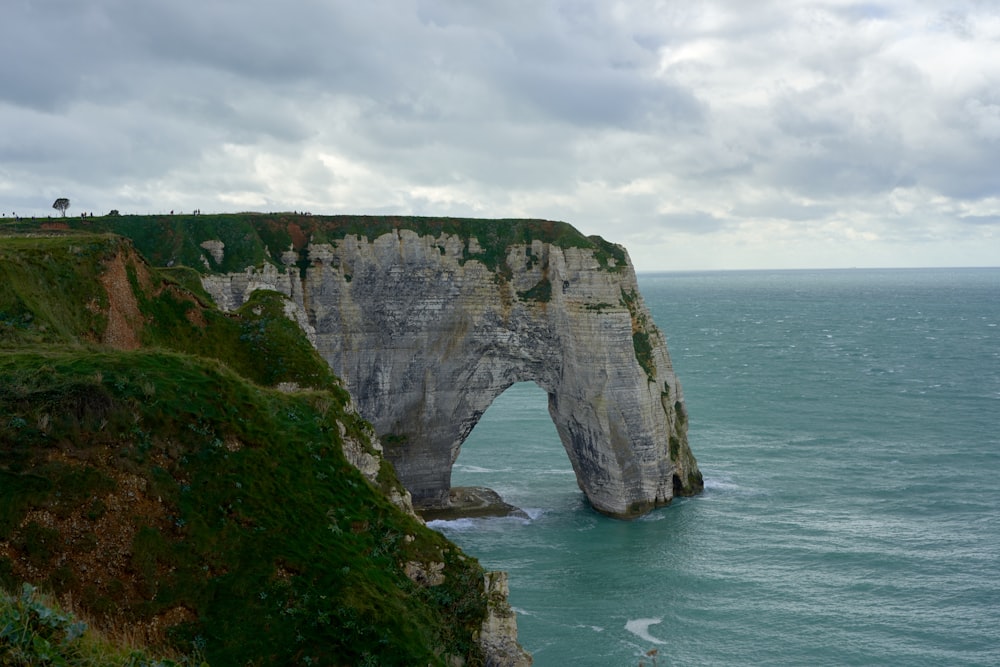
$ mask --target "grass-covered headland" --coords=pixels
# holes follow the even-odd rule
[[[152,650],[175,656],[195,655],[213,665],[276,664],[378,665],[483,664],[475,636],[487,611],[480,565],[390,501],[385,493],[399,484],[386,462],[374,485],[346,460],[341,446],[347,440],[373,452],[371,428],[350,409],[348,395],[293,322],[283,315],[281,294],[259,292],[235,314],[222,314],[201,294],[189,268],[158,270],[148,264],[132,242],[114,234],[71,231],[21,235],[0,236],[0,580],[8,607],[28,583],[77,609],[96,627],[123,629]],[[17,661],[9,636],[0,634],[0,664],[32,664]]]
[[[527,219],[486,219],[396,216],[318,215],[246,212],[214,215],[114,215],[82,218],[26,219],[4,223],[8,230],[67,229],[113,233],[132,239],[136,247],[154,266],[184,265],[201,272],[240,272],[248,266],[260,266],[266,260],[282,268],[285,252],[297,252],[299,269],[304,270],[309,265],[306,248],[309,243],[336,243],[347,236],[354,235],[371,239],[405,228],[425,236],[453,235],[467,241],[474,239],[480,250],[473,257],[501,275],[510,271],[506,264],[506,255],[510,246],[537,240],[559,246],[591,249],[601,265],[614,272],[625,267],[625,252],[621,247],[596,236],[585,236],[567,222]],[[220,263],[207,256],[202,245],[206,241],[222,241],[226,250]]]

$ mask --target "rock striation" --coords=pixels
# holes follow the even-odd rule
[[[496,225],[518,225],[518,233],[484,241],[482,235],[401,225],[376,233],[352,233],[324,241],[317,233],[309,241],[278,254],[279,260],[236,272],[203,275],[203,285],[222,309],[237,309],[254,289],[273,289],[290,297],[299,312],[293,314],[352,395],[361,414],[372,423],[417,508],[448,507],[452,467],[467,436],[496,397],[516,382],[532,381],[548,393],[548,407],[581,488],[595,509],[613,517],[632,518],[702,489],[702,478],[687,441],[687,410],[664,340],[646,309],[625,249],[593,236],[587,239],[564,223],[494,221]],[[206,249],[218,263],[219,243]]]

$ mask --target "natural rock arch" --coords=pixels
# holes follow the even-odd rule
[[[548,393],[535,382],[516,382],[499,395],[487,409],[463,443],[453,466],[451,500],[454,507],[440,510],[423,510],[427,519],[448,519],[470,517],[523,516],[527,510],[520,503],[529,503],[531,507],[540,507],[537,503],[521,498],[501,498],[490,489],[494,484],[523,486],[520,482],[540,473],[544,475],[558,474],[558,482],[550,480],[544,485],[563,490],[571,482],[561,474],[572,471],[571,464],[548,408]],[[543,489],[529,491],[530,497]],[[518,506],[511,505],[506,501],[519,502]],[[544,469],[535,469],[540,464]]]
[[[418,507],[441,507],[448,503],[452,467],[465,439],[494,399],[516,382],[533,381],[547,391],[551,415],[583,492],[597,511],[623,518],[638,516],[680,494],[689,495],[702,490],[701,474],[687,444],[687,416],[683,396],[662,337],[644,306],[632,268],[623,249],[598,240],[567,245],[531,237],[496,247],[483,247],[476,236],[445,233],[433,235],[400,227],[375,238],[350,234],[329,243],[313,243],[285,256],[285,272],[273,267],[205,277],[204,284],[222,306],[237,307],[252,289],[266,287],[286,292],[300,308],[301,319],[317,348],[350,390],[361,414],[373,424],[390,459]]]

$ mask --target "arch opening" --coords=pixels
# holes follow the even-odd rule
[[[548,409],[548,393],[533,381],[522,381],[512,385],[498,396],[483,414],[461,446],[451,472],[451,508],[440,513],[433,511],[424,518],[446,518],[450,516],[509,516],[532,517],[555,506],[579,505],[583,500],[571,463]],[[488,506],[477,512],[475,505],[485,501]]]

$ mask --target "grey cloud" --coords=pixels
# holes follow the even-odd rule
[[[947,148],[925,157],[921,165],[919,182],[926,185],[942,195],[957,200],[975,201],[1000,196],[1000,189],[996,175],[1000,169],[1000,163],[995,152],[972,147],[962,150],[957,148],[952,151]]]
[[[815,146],[807,144],[793,153],[784,155],[780,160],[758,169],[765,177],[801,196],[825,198],[830,197],[846,198],[856,195],[868,196],[876,192],[888,192],[901,185],[914,183],[914,177],[907,173],[906,166],[895,159],[893,154],[880,153],[880,149],[891,150],[891,146],[841,138],[820,142]]]
[[[496,4],[486,3],[486,9],[466,9],[449,20],[436,14],[434,20],[445,28],[444,37],[453,32],[467,37],[460,43],[466,52],[452,50],[465,60],[460,70],[491,82],[498,94],[514,102],[514,107],[523,113],[535,110],[548,119],[587,126],[594,125],[630,126],[650,115],[657,114],[681,121],[698,120],[702,108],[690,90],[652,77],[657,65],[657,53],[635,39],[630,26],[615,26],[604,5],[581,2],[559,3],[523,3],[519,14],[498,11]]]
[[[883,20],[890,19],[894,13],[886,3],[870,2],[864,3],[854,3],[839,7],[831,7],[831,11],[853,23],[865,22],[875,20]]]
[[[653,118],[688,124],[700,121],[702,112],[701,105],[692,93],[677,86],[651,80],[636,72],[610,69],[578,70],[558,70],[543,67],[516,67],[506,73],[508,89],[518,97],[528,101],[550,116],[564,121],[586,125],[603,125],[627,128],[641,126],[644,119]]]
[[[974,225],[991,226],[1000,227],[1000,215],[964,215],[966,216],[959,216],[963,223]]]
[[[693,234],[705,235],[719,231],[732,223],[707,212],[693,211],[685,214],[661,214],[656,217],[656,223],[660,226]]]
[[[734,208],[731,212],[732,218],[737,219],[753,218],[760,219],[770,219],[800,223],[827,219],[836,214],[837,208],[830,202],[806,203],[798,203],[790,200],[785,193],[776,193],[762,201],[742,204]]]
[[[952,8],[943,11],[929,21],[929,26],[933,29],[951,33],[962,39],[970,39],[974,34],[974,28],[969,19],[967,12],[957,8]]]
[[[250,80],[277,82],[312,77],[320,70],[321,64],[305,45],[314,45],[327,18],[309,13],[289,12],[279,4],[265,4],[251,1],[244,3],[207,2],[196,5],[181,3],[129,4],[121,10],[128,30],[135,30],[137,41],[152,59],[163,62],[187,63],[233,73]]]
[[[5,63],[16,63],[16,66],[0,68],[0,100],[16,106],[64,112],[75,99],[129,99],[143,83],[154,83],[162,71],[162,63],[151,62],[140,43],[142,32],[123,19],[122,7],[127,8],[134,4],[116,0],[100,0],[85,3],[50,0],[43,1],[11,0],[0,13],[6,29],[0,45],[0,55]]]

